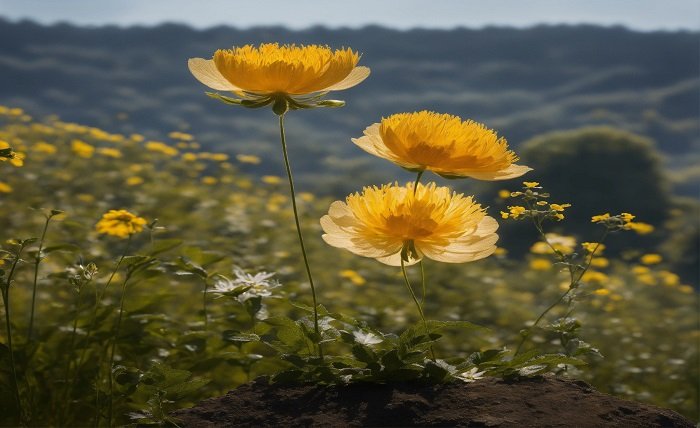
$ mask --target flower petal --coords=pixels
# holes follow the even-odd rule
[[[188,67],[190,71],[196,79],[205,85],[215,90],[238,92],[242,91],[226,79],[218,70],[213,60],[208,60],[201,58],[190,58],[188,61]]]
[[[523,165],[511,164],[508,168],[493,172],[469,171],[450,171],[449,173],[436,170],[435,172],[439,175],[446,178],[455,178],[470,177],[475,179],[493,181],[505,180],[519,177],[532,170],[532,168]]]
[[[350,88],[360,83],[368,77],[370,73],[370,68],[363,66],[357,66],[352,70],[348,76],[347,76],[341,81],[321,90],[322,91],[327,91],[342,90]]]

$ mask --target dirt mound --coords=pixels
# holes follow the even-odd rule
[[[541,377],[515,381],[488,378],[472,383],[454,383],[443,385],[425,385],[413,383],[393,384],[357,384],[342,386],[319,386],[313,385],[291,386],[269,385],[262,381],[245,384],[222,397],[206,400],[191,409],[183,409],[173,413],[185,427],[205,427],[244,426],[248,427],[279,426],[440,426],[485,427],[694,427],[693,423],[673,411],[622,399],[598,392],[584,382],[551,377]]]

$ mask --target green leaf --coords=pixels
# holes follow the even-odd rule
[[[227,330],[222,333],[222,338],[224,341],[238,343],[257,342],[261,340],[260,336],[252,333],[244,333],[233,330]]]
[[[59,245],[49,246],[42,249],[42,253],[47,254],[57,251],[73,253],[81,251],[81,249],[79,246],[72,244],[61,244]]]
[[[168,251],[177,247],[181,245],[183,241],[179,239],[166,239],[164,240],[160,240],[155,242],[151,247],[148,253],[151,257],[161,253]]]

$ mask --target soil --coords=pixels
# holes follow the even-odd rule
[[[203,401],[193,408],[180,410],[174,413],[184,427],[277,427],[428,426],[495,427],[696,427],[692,422],[673,411],[614,397],[597,391],[585,382],[552,377],[540,377],[514,381],[487,378],[471,383],[458,382],[439,385],[429,385],[412,383],[394,384],[358,384],[335,386],[301,385],[270,385],[261,380],[244,385],[221,397]]]

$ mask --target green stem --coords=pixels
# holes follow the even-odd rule
[[[568,289],[553,303],[544,310],[527,330],[528,334],[524,335],[518,345],[513,356],[517,356],[529,336],[529,332],[538,325],[539,322],[555,307],[564,300],[564,299],[571,291],[575,289],[575,285],[579,282],[585,273],[590,267],[593,258],[600,245],[607,236],[609,230],[606,229],[591,253],[587,263],[578,277],[574,279],[573,269],[570,265],[571,282]],[[554,250],[554,248],[548,241],[540,225],[538,229],[546,243]]]
[[[113,415],[113,369],[114,357],[122,320],[125,297],[126,287],[130,277],[128,273],[122,285],[122,287],[118,317],[116,327],[113,335],[113,339],[108,367],[109,371],[108,383],[109,387],[108,416],[108,427],[111,427]]]
[[[96,289],[96,297],[92,317],[87,332],[85,342],[85,346],[78,361],[78,365],[76,367],[75,379],[77,380],[78,374],[83,364],[89,346],[89,342],[96,323],[98,310],[106,291],[120,267],[129,250],[132,240],[132,235],[129,235],[127,243],[124,250],[104,287],[97,293],[97,286]],[[100,382],[100,369],[98,369],[97,376],[95,380],[96,387],[95,390],[95,409],[96,413],[95,418],[95,426],[99,426],[100,416],[100,408],[99,404],[100,394],[99,386]],[[100,364],[97,366],[101,368],[103,356],[102,352],[100,352]],[[110,381],[111,379],[111,371],[110,373]]]
[[[415,196],[417,189],[419,183],[421,178],[425,171],[426,170],[420,170],[417,174],[416,180],[415,180],[414,184],[413,195]]]
[[[11,369],[13,378],[13,391],[16,404],[18,419],[21,425],[22,419],[22,408],[20,399],[18,382],[12,340],[12,331],[10,309],[9,290],[15,270],[20,259],[21,252],[24,248],[23,242],[19,247],[19,248],[7,277],[7,279],[2,290],[2,296],[5,313],[5,317],[8,347],[10,356]]]
[[[320,333],[318,319],[318,313],[316,293],[314,284],[302,234],[296,202],[294,185],[292,173],[288,156],[284,126],[284,113],[279,116],[279,122],[281,142],[285,165],[289,183],[290,193],[296,228],[299,242],[303,257],[304,264],[312,292],[314,325],[314,330],[317,338],[320,338]],[[320,358],[323,359],[323,350],[320,341],[318,344],[318,353]]]
[[[420,304],[421,302],[421,306],[424,304],[426,296],[426,286],[425,273],[424,266],[422,260],[419,263],[421,274],[421,282],[422,294]]]
[[[63,425],[64,416],[68,415],[71,401],[70,398],[72,394],[73,385],[69,381],[70,369],[76,335],[79,316],[79,311],[81,300],[81,294],[82,286],[79,286],[76,298],[74,314],[74,320],[70,340],[70,344],[68,349],[69,357],[66,362],[63,377],[65,384],[65,397],[62,410],[59,414],[59,425]]]
[[[38,280],[39,266],[42,260],[42,252],[45,238],[51,218],[51,216],[47,216],[39,243],[38,251],[35,257],[33,286],[30,315],[27,338],[27,342],[33,340],[33,334],[35,311],[35,306]]]
[[[405,262],[402,256],[401,261],[401,268],[405,284],[417,308],[427,334],[428,336],[430,333],[428,327],[427,322],[425,318],[422,306],[419,302],[412,287],[408,278],[407,272],[405,266]],[[431,344],[430,349],[431,355],[433,360],[436,360],[435,353]]]
[[[205,326],[205,330],[207,330],[208,326],[208,322],[207,303],[207,299],[208,283],[207,279],[204,279],[203,302],[203,314]]]

